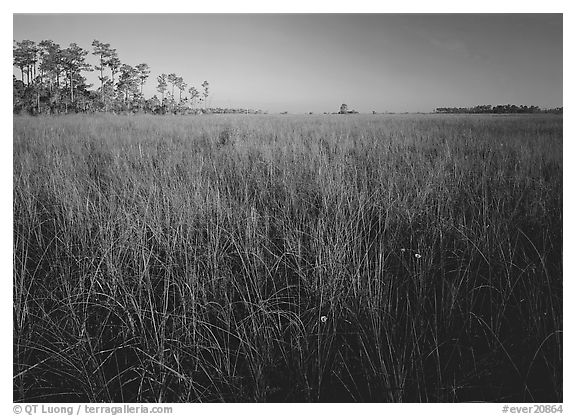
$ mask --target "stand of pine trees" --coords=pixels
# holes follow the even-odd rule
[[[59,114],[85,112],[93,112],[175,114],[195,114],[212,111],[206,107],[208,96],[208,80],[202,83],[202,94],[194,87],[188,88],[182,77],[172,74],[159,77],[157,90],[162,94],[161,99],[156,96],[146,99],[143,93],[143,88],[150,74],[150,67],[145,63],[132,66],[121,62],[115,49],[111,48],[110,44],[94,40],[91,53],[97,61],[94,65],[87,62],[88,51],[74,43],[64,48],[50,40],[44,40],[38,43],[30,40],[14,41],[13,54],[13,64],[19,77],[13,74],[13,110],[15,114],[28,113],[33,115],[44,114]],[[95,86],[87,84],[84,73],[97,71],[99,84]],[[169,91],[167,83],[172,87]]]

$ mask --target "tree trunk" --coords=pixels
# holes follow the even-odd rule
[[[105,112],[108,112],[108,104],[107,93],[106,95],[104,91],[102,86],[102,89],[103,99],[105,110]]]
[[[58,107],[59,103],[60,85],[60,81],[59,72],[56,72],[56,104]]]
[[[100,59],[100,72],[101,88],[101,92],[103,95],[103,76],[104,66],[103,61],[103,57],[101,54]]]

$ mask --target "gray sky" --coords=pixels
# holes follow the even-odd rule
[[[159,74],[174,72],[199,90],[203,80],[210,81],[211,106],[257,108],[274,112],[287,111],[295,113],[337,111],[342,103],[361,112],[382,111],[430,111],[437,107],[485,104],[516,104],[537,105],[544,108],[562,106],[562,14],[454,14],[444,15],[352,14],[306,15],[290,14],[260,15],[224,14],[147,14],[23,15],[14,15],[14,40],[52,40],[66,47],[73,41],[89,51],[95,38],[116,48],[123,63],[134,65],[144,62],[150,65],[152,71],[144,91],[147,98],[156,93],[156,78]],[[89,82],[97,84],[96,72],[88,75]],[[96,58],[89,54],[88,61],[95,65]]]

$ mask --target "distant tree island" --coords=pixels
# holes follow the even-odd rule
[[[498,105],[494,106],[490,105],[478,105],[474,107],[441,107],[435,109],[435,113],[462,114],[520,114],[527,113],[531,114],[536,113],[548,113],[563,114],[563,107],[559,107],[550,109],[542,109],[537,106],[515,105],[505,104],[507,105]]]

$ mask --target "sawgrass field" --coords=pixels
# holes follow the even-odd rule
[[[150,116],[79,115],[54,117],[13,117],[13,398],[19,402],[460,402],[464,401],[557,402],[563,401],[562,347],[562,116],[554,115],[258,115]]]

